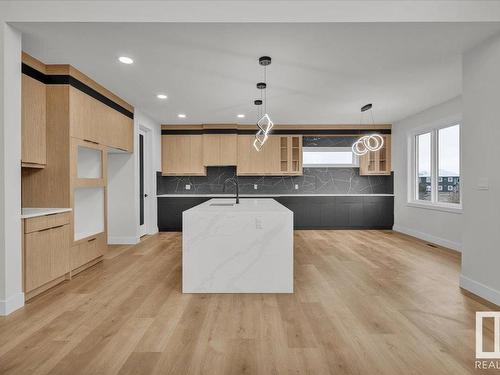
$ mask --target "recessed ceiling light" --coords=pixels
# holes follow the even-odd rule
[[[237,117],[240,118],[245,118],[245,114],[238,114]]]
[[[181,113],[177,115],[179,118],[186,118],[186,114],[183,114]]]
[[[161,100],[167,99],[167,95],[163,94],[158,94],[157,97],[159,99],[163,99]]]
[[[124,56],[120,56],[122,57],[119,57],[119,61],[122,63],[127,64],[133,64],[134,60],[132,58]]]

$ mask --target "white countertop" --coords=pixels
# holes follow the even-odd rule
[[[21,218],[23,219],[35,217],[42,216],[59,213],[68,212],[72,211],[72,209],[70,208],[22,208],[21,211]]]
[[[186,213],[205,212],[223,213],[221,212],[239,213],[260,212],[258,213],[267,212],[290,212],[290,210],[275,200],[270,198],[256,199],[248,199],[240,200],[240,204],[236,204],[234,198],[224,198],[220,199],[211,199],[205,202],[183,212]]]
[[[363,196],[394,196],[394,194],[240,194],[240,198],[265,197],[303,197],[325,197],[346,196],[350,197]],[[235,197],[235,194],[161,194],[156,196],[157,198],[166,197],[179,197],[177,198],[186,197],[200,197],[223,198],[229,197],[231,198]]]

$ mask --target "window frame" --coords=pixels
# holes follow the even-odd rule
[[[349,164],[308,164],[303,161],[303,167],[310,168],[359,168],[359,157],[352,151],[352,147],[347,147],[339,146],[341,147],[330,146],[324,147],[318,146],[308,147],[302,146],[302,156],[304,161],[304,153],[310,149],[315,151],[310,152],[320,152],[323,150],[335,150],[339,152],[351,152],[353,159],[353,163]]]
[[[407,205],[415,207],[439,210],[448,212],[461,213],[463,208],[463,199],[462,156],[462,121],[456,120],[430,127],[422,128],[409,134],[408,142],[408,146],[409,155],[408,159],[409,165],[408,172],[408,198]],[[460,203],[439,202],[439,192],[438,188],[439,182],[438,160],[439,152],[439,130],[457,125],[459,126],[460,143],[459,148],[459,181]],[[419,182],[418,169],[418,144],[417,137],[427,133],[431,133],[431,201],[418,200],[418,186]]]

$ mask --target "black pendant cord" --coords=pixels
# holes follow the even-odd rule
[[[266,85],[266,87],[264,89],[264,114],[267,114],[267,68],[268,67],[264,66],[264,82]]]
[[[258,117],[258,119],[259,121],[262,116],[262,105],[259,106]],[[262,103],[263,100],[263,94],[261,89],[260,91],[260,97]]]

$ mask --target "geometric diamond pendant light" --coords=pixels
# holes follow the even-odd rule
[[[258,151],[260,151],[264,145],[268,138],[270,132],[274,125],[274,124],[267,112],[267,71],[266,67],[271,64],[271,58],[268,56],[263,56],[259,58],[259,63],[264,69],[264,81],[257,83],[256,87],[260,90],[261,99],[255,100],[254,104],[258,106],[258,119],[257,123],[258,131],[255,136],[255,139],[253,143],[253,147]],[[263,112],[262,110],[262,104],[264,104]]]

